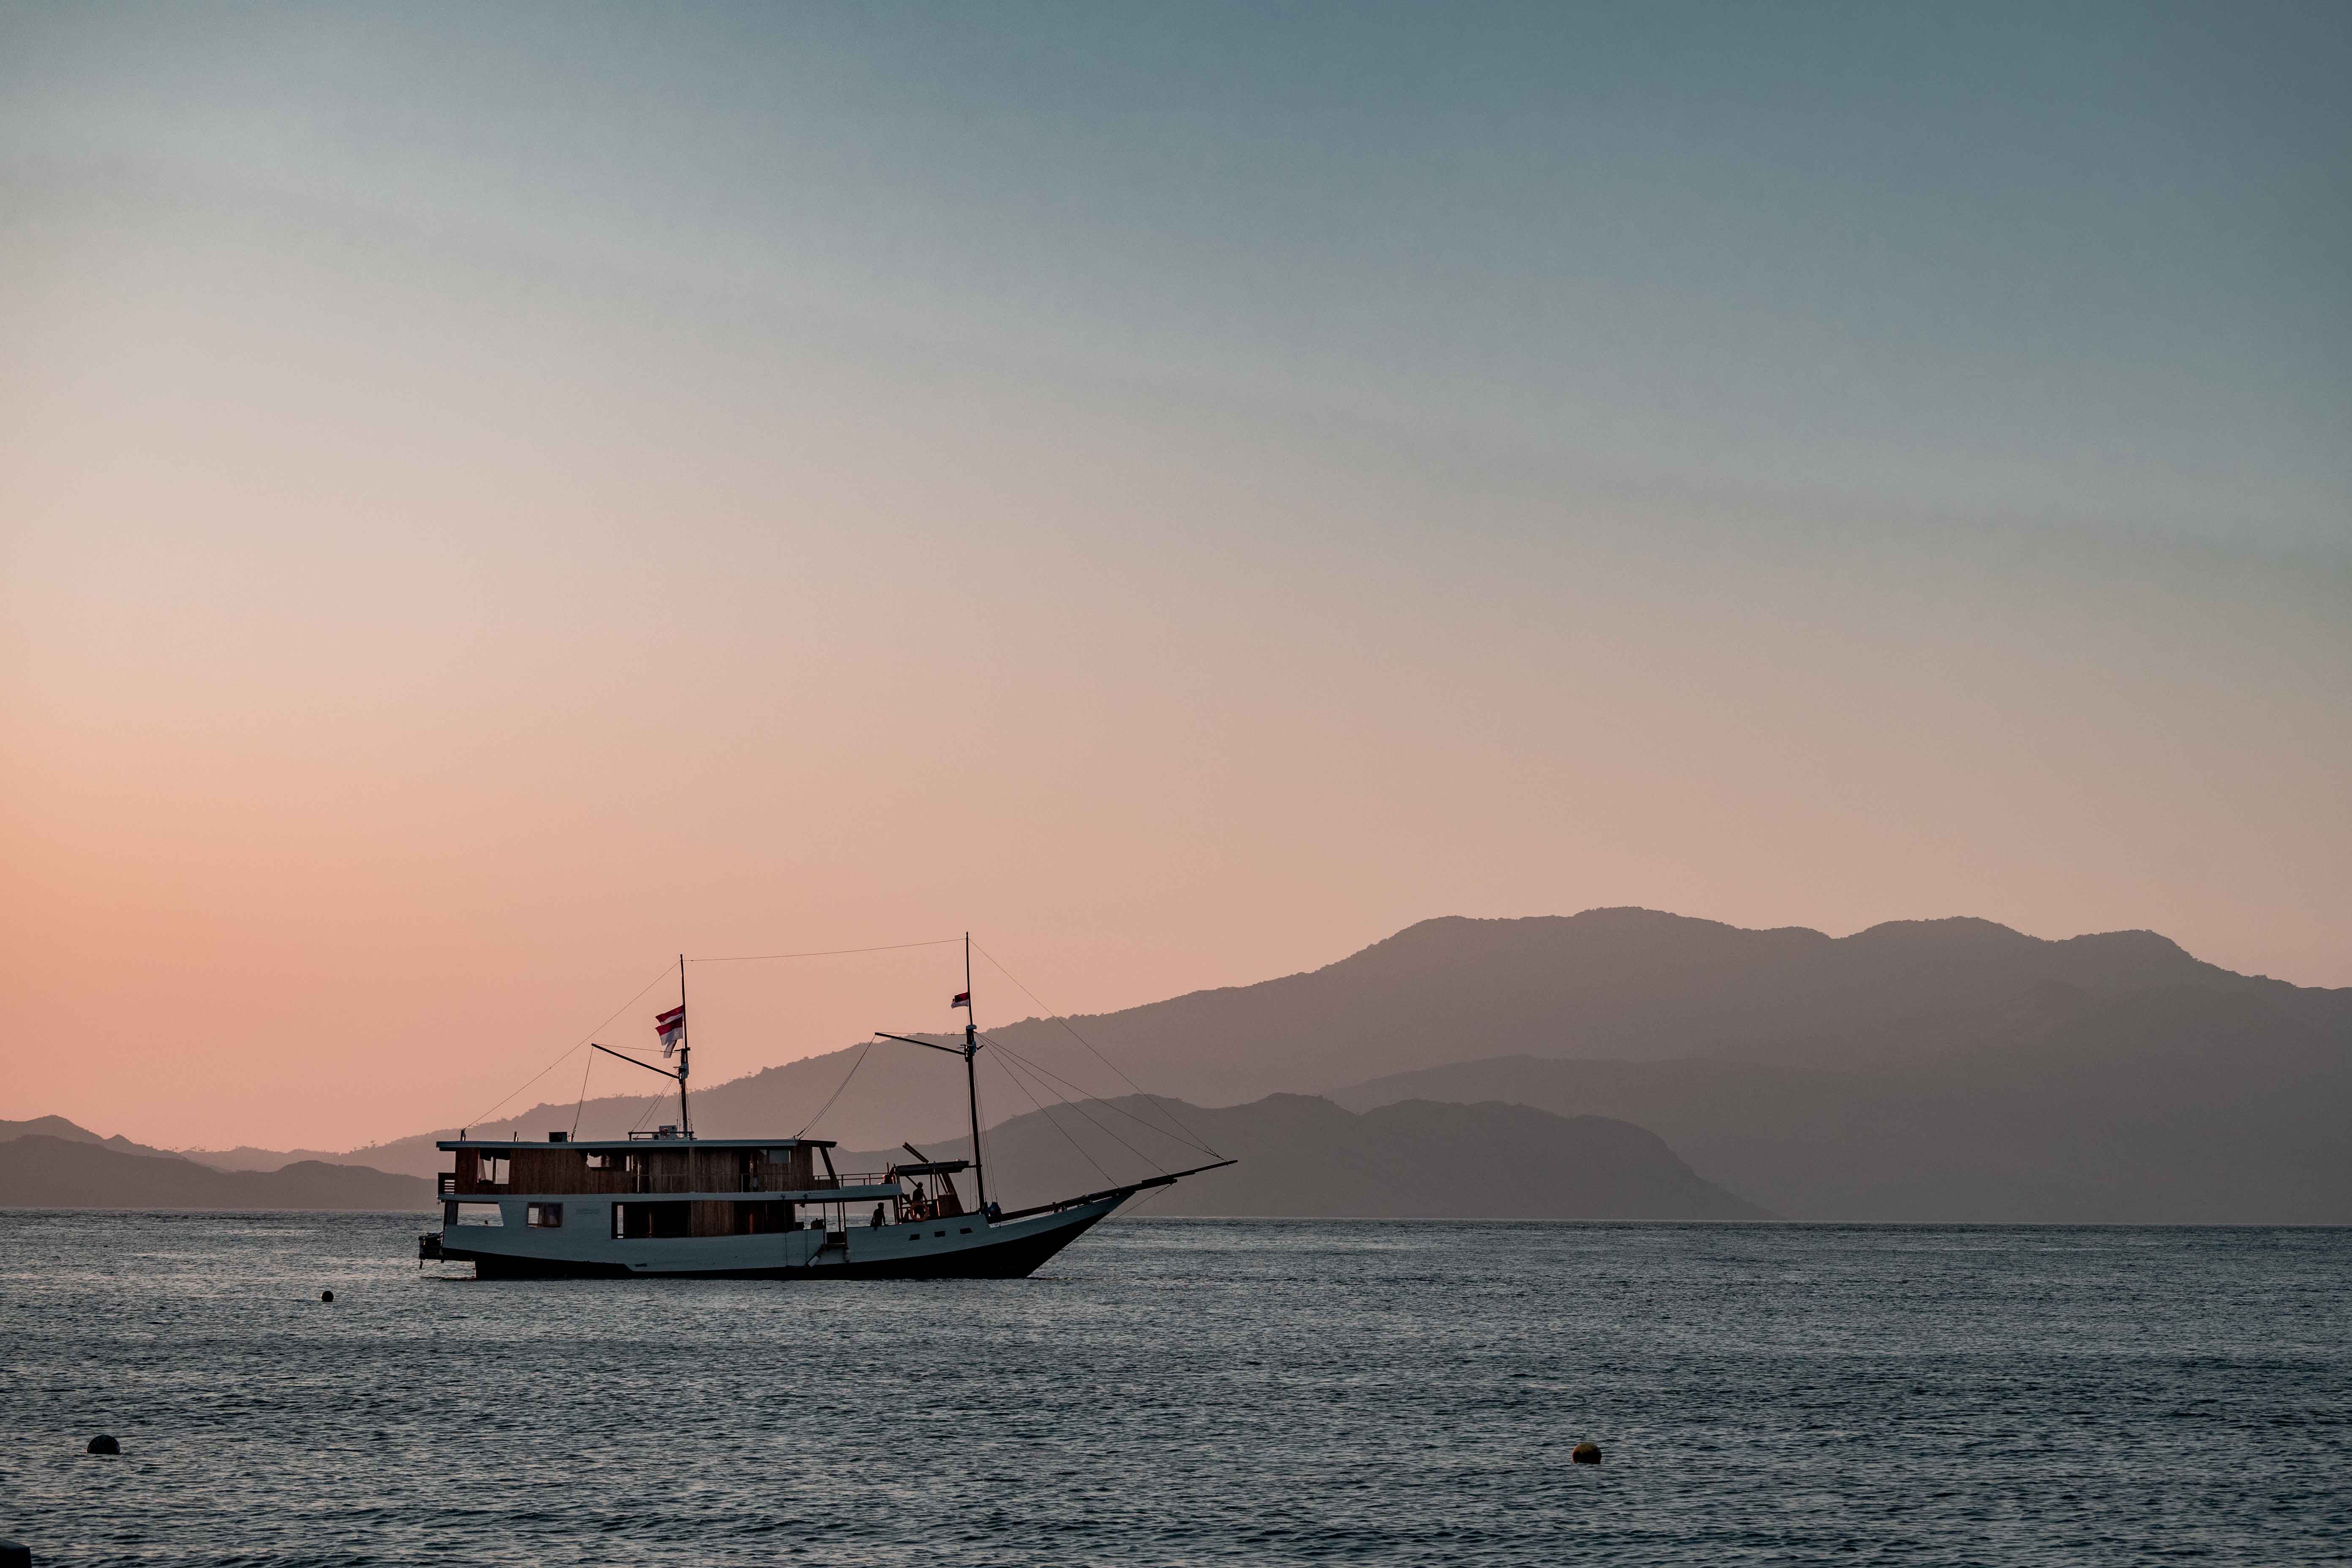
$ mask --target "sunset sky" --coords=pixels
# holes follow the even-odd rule
[[[2043,936],[2145,926],[2232,969],[2352,986],[2352,9],[2286,6],[556,6],[0,7],[0,1118],[57,1113],[150,1143],[338,1147],[471,1120],[687,953],[726,956],[976,936],[1055,1006],[1096,1011],[1320,965],[1426,916],[1559,913],[1614,903],[1842,934],[1886,919],[1977,914]],[[697,1072],[712,1081],[896,1027],[945,1027],[961,961],[947,948],[697,970]],[[982,1024],[1035,1010],[983,969]],[[643,1046],[660,986],[600,1038]]]

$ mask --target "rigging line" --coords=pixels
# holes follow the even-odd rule
[[[1157,1106],[1156,1100],[1113,1062],[1083,1037],[1066,1018],[1052,1008],[984,949],[975,943],[974,947],[1010,981],[1099,1060],[1108,1066],[1140,1097],[1162,1110],[1192,1138],[1195,1146],[1215,1153],[1171,1110]]]
[[[1057,1098],[1110,1139],[1127,1149],[1156,1172],[1165,1174],[1166,1167],[1144,1153],[1088,1114],[1083,1105],[1061,1096],[1057,1094]],[[1045,1070],[994,1042],[991,1042],[998,1050],[1003,1050],[1007,1058],[1028,1069],[1041,1073]],[[1103,1104],[1107,1103],[1097,1100],[1095,1103]],[[1152,1129],[1157,1131],[1161,1130]]]
[[[1083,1103],[1061,1094],[1047,1081],[1046,1086],[1059,1102],[1068,1107],[1104,1135],[1118,1144],[1157,1172],[1165,1173],[1165,1166],[1128,1142],[1087,1112]],[[1035,1064],[1007,1051],[1007,1060],[1016,1063],[1026,1071],[1042,1074],[1044,1070]],[[1098,1100],[1093,1101],[1097,1104],[1108,1104]]]
[[[1063,1136],[1088,1164],[1092,1165],[1105,1182],[1115,1182],[1115,1178],[1058,1122],[1014,1073],[1010,1064],[1000,1061],[996,1064],[1031,1101],[1044,1120]]]
[[[875,1043],[870,1037],[833,1094],[794,1135],[795,1141],[803,1136],[822,1119],[846,1089]]]
[[[855,949],[709,957],[688,957],[689,963],[709,963],[793,959],[856,954],[952,944],[961,942],[961,938],[955,938]]]
[[[1098,1095],[1034,1060],[1022,1056],[999,1041],[989,1039],[992,1046],[1020,1062],[1051,1086],[1057,1085],[1071,1091],[1081,1100],[1108,1110],[1159,1136],[1166,1136],[1186,1146],[1222,1158],[1222,1153],[1204,1143],[1191,1142],[1164,1127],[1138,1117],[1114,1101]],[[1055,1089],[1056,1097],[1067,1103],[1078,1103]]]
[[[647,1116],[651,1114],[655,1106],[666,1102],[668,1097],[668,1090],[655,1091],[641,1109],[637,1117],[632,1121],[629,1131],[634,1131],[640,1130]]]
[[[572,1054],[591,1044],[595,1034],[600,1032],[636,1003],[672,972],[666,964],[662,971],[635,994],[592,1029],[578,1042],[567,1049],[466,1126],[482,1123],[514,1098],[547,1074]]]
[[[1047,1122],[1069,1142],[1106,1182],[1116,1183],[1117,1179],[1096,1159],[1054,1115],[1051,1109],[1042,1105],[1017,1072],[1012,1061],[1007,1059],[999,1062],[1003,1069],[1031,1100]],[[1051,1084],[1045,1084],[1046,1090],[1063,1105],[1074,1110],[1079,1109],[1054,1089]],[[1141,1158],[1155,1170],[1164,1170],[1139,1153],[1137,1157]]]
[[[1222,1159],[1222,1152],[1203,1142],[1189,1141],[1167,1129],[1139,1117],[1112,1101],[1092,1094],[1077,1084],[1024,1058],[1017,1058],[1033,1071],[1076,1092],[1095,1103],[1159,1135],[1170,1136],[1174,1141]],[[1009,1047],[983,1034],[982,1038],[988,1039],[991,1046],[1011,1056],[1015,1055]]]
[[[583,1079],[578,1100],[575,1104],[575,1114],[569,1136],[569,1141],[576,1141],[580,1119],[584,1107],[585,1091],[595,1058],[595,1052],[585,1052]]]

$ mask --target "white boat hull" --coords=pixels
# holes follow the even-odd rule
[[[1080,1200],[1050,1212],[1005,1217],[992,1224],[977,1214],[915,1223],[853,1226],[845,1232],[803,1229],[743,1236],[620,1239],[611,1237],[607,1202],[564,1194],[565,1226],[541,1229],[524,1225],[528,1205],[557,1198],[499,1197],[501,1225],[450,1224],[425,1238],[427,1256],[475,1263],[478,1279],[587,1277],[824,1278],[1024,1278],[1126,1201],[1132,1188]]]

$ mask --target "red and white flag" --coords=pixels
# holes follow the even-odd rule
[[[968,1007],[971,1003],[971,994],[969,991],[957,993],[950,1004],[952,1008],[960,1006]]]
[[[657,1034],[663,1047],[663,1055],[666,1059],[675,1052],[683,1036],[686,1026],[686,1007],[682,1005],[677,1008],[657,1015],[656,1022]]]

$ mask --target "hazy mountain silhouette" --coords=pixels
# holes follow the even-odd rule
[[[1938,1220],[2067,1223],[2352,1223],[2352,1057],[2343,1042],[2245,992],[2174,986],[2068,1008],[2043,997],[2062,1016],[2030,1039],[1964,1048],[1919,1062],[1831,1068],[1690,1059],[1663,1062],[1590,1061],[1515,1056],[1415,1070],[1333,1092],[1335,1100],[1359,1110],[1409,1099],[1507,1100],[1562,1113],[1622,1116],[1655,1131],[1704,1170],[1790,1217],[1830,1220]]]
[[[226,1171],[270,1171],[304,1161],[350,1163],[351,1156],[339,1152],[302,1149],[278,1151],[242,1145],[227,1150],[187,1149],[169,1152],[216,1169]]]
[[[2041,1025],[2046,991],[2106,996],[2168,984],[2206,984],[2290,997],[2336,997],[2206,966],[2154,933],[2127,932],[2046,942],[1976,919],[1893,923],[1840,940],[1798,927],[1759,931],[1642,910],[1597,910],[1569,917],[1431,920],[1314,972],[1071,1020],[1028,1019],[989,1031],[1004,1053],[1057,1076],[1068,1092],[1107,1096],[1135,1086],[1205,1103],[1230,1103],[1276,1092],[1318,1092],[1391,1072],[1499,1054],[1841,1062],[1920,1058],[1958,1047],[2025,1037]],[[696,1090],[696,1126],[713,1137],[799,1130],[841,1089],[810,1134],[870,1146],[958,1128],[965,1120],[960,1072],[932,1054],[885,1042],[870,1051],[857,1045]],[[579,1136],[613,1137],[677,1117],[656,1079],[646,1091],[588,1100],[578,1111]],[[426,1173],[440,1168],[432,1140],[457,1134],[455,1127],[344,1155],[383,1168]],[[1042,1080],[1008,1079],[1002,1064],[983,1070],[981,1093],[991,1121],[1050,1098]],[[489,1126],[533,1137],[574,1125],[574,1105],[545,1103],[499,1115]],[[1136,1079],[1124,1084],[1105,1058]]]
[[[1158,1091],[1225,1102],[1280,1090],[1317,1092],[1393,1072],[1503,1054],[1650,1060],[1677,1058],[1840,1067],[1914,1062],[1961,1049],[2033,1037],[2078,1003],[2182,986],[2259,996],[2286,1016],[2324,1030],[2352,1030],[2352,992],[2307,990],[2204,964],[2158,934],[2135,931],[2044,942],[1978,919],[1891,922],[1840,940],[1797,927],[1758,931],[1642,910],[1610,909],[1568,917],[1428,921],[1318,971],[1073,1021],[1088,1040]],[[1013,1048],[1057,1061],[1072,1058],[1058,1025],[1035,1019],[992,1032]]]
[[[102,1137],[60,1116],[48,1115],[24,1121],[0,1121],[0,1143],[25,1136],[47,1136],[69,1142],[91,1143],[126,1153],[164,1157],[176,1157],[173,1152],[139,1144],[119,1135]]]
[[[436,1205],[433,1184],[419,1178],[349,1165],[303,1162],[269,1173],[228,1173],[162,1152],[128,1152],[74,1127],[79,1138],[37,1131],[0,1140],[0,1206],[55,1207],[277,1210],[425,1210]]]
[[[1139,1205],[1139,1212],[1203,1215],[1574,1218],[1671,1220],[1763,1220],[1773,1215],[1696,1175],[1659,1137],[1628,1122],[1594,1116],[1563,1118],[1519,1105],[1403,1102],[1358,1116],[1321,1098],[1277,1094],[1246,1105],[1214,1110],[1139,1096],[1031,1112],[989,1131],[990,1197],[1009,1208],[1097,1190],[1155,1172],[1198,1166],[1215,1157],[1180,1137],[1196,1138],[1240,1164],[1190,1178]],[[904,1152],[836,1154],[841,1170],[879,1170]],[[934,1159],[967,1158],[970,1140],[961,1137],[921,1146]],[[975,1201],[969,1174],[961,1179],[965,1202]]]
[[[1317,971],[1073,1020],[1030,1019],[991,1030],[980,1085],[988,1123],[1052,1100],[1111,1094],[1135,1085],[1200,1103],[1230,1104],[1507,1056],[1583,1063],[1588,1070],[1504,1090],[1488,1079],[1434,1077],[1342,1099],[1517,1100],[1543,1108],[1622,1116],[1658,1132],[1709,1175],[1787,1215],[1901,1218],[2348,1218],[2344,1065],[2352,1056],[2352,991],[2308,989],[2208,965],[2151,931],[2041,940],[1977,919],[1890,922],[1840,940],[1803,928],[1751,931],[1638,909],[1519,920],[1433,919]],[[696,1091],[696,1124],[710,1136],[809,1131],[869,1149],[955,1133],[965,1122],[961,1071],[947,1058],[888,1043],[828,1053]],[[603,1137],[676,1117],[674,1106],[652,1089],[580,1107],[579,1134]],[[446,1166],[431,1142],[452,1128],[342,1156],[422,1176]],[[572,1129],[576,1108],[551,1103],[502,1116],[487,1131]]]

